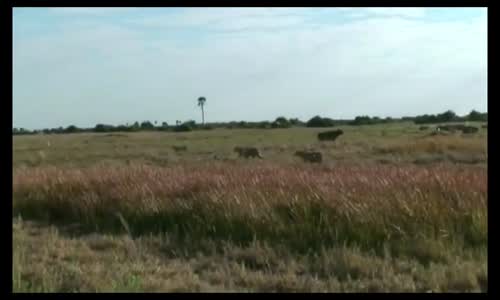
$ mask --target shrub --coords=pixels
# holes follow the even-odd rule
[[[306,123],[307,128],[308,127],[331,127],[335,126],[335,122],[331,119],[327,118],[323,118],[319,116],[316,116],[312,118]]]
[[[79,128],[74,125],[71,125],[67,127],[65,131],[67,133],[75,133],[79,131]]]
[[[141,123],[140,128],[143,130],[151,130],[155,128],[153,124],[152,123],[148,121],[145,121]]]

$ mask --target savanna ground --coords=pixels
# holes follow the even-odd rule
[[[126,292],[406,292],[487,292],[487,129],[481,128],[477,134],[432,135],[410,123],[373,126],[341,126],[345,133],[334,142],[317,142],[316,133],[327,129],[302,128],[264,130],[254,129],[221,129],[183,133],[160,132],[14,136],[13,179],[13,288],[15,292]],[[323,164],[306,164],[293,155],[294,151],[313,148],[324,152]],[[258,146],[264,156],[263,160],[238,158],[232,150],[234,146]],[[187,151],[176,152],[171,146],[187,146]]]

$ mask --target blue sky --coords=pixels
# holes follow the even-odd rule
[[[400,116],[443,112],[449,108],[463,115],[474,109],[487,112],[487,10],[483,8],[13,8],[13,126],[33,129],[74,125],[87,128],[97,123],[120,124],[148,120],[175,124],[175,120],[202,120],[196,101],[199,96],[206,96],[206,122],[240,120],[254,121],[271,120],[281,115],[307,120],[317,114],[333,118],[352,118],[359,115]]]

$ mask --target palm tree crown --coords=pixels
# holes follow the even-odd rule
[[[206,98],[204,97],[199,97],[198,100],[198,106],[200,106],[202,111],[202,124],[204,124],[204,107],[206,100]]]

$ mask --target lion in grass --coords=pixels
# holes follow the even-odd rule
[[[261,159],[263,158],[258,149],[254,147],[240,147],[238,146],[234,148],[234,151],[238,153],[240,157],[243,157],[247,158],[251,157],[252,158],[257,157]]]
[[[302,158],[305,162],[316,163],[320,163],[323,161],[323,157],[321,152],[309,151],[296,151],[294,155]]]

